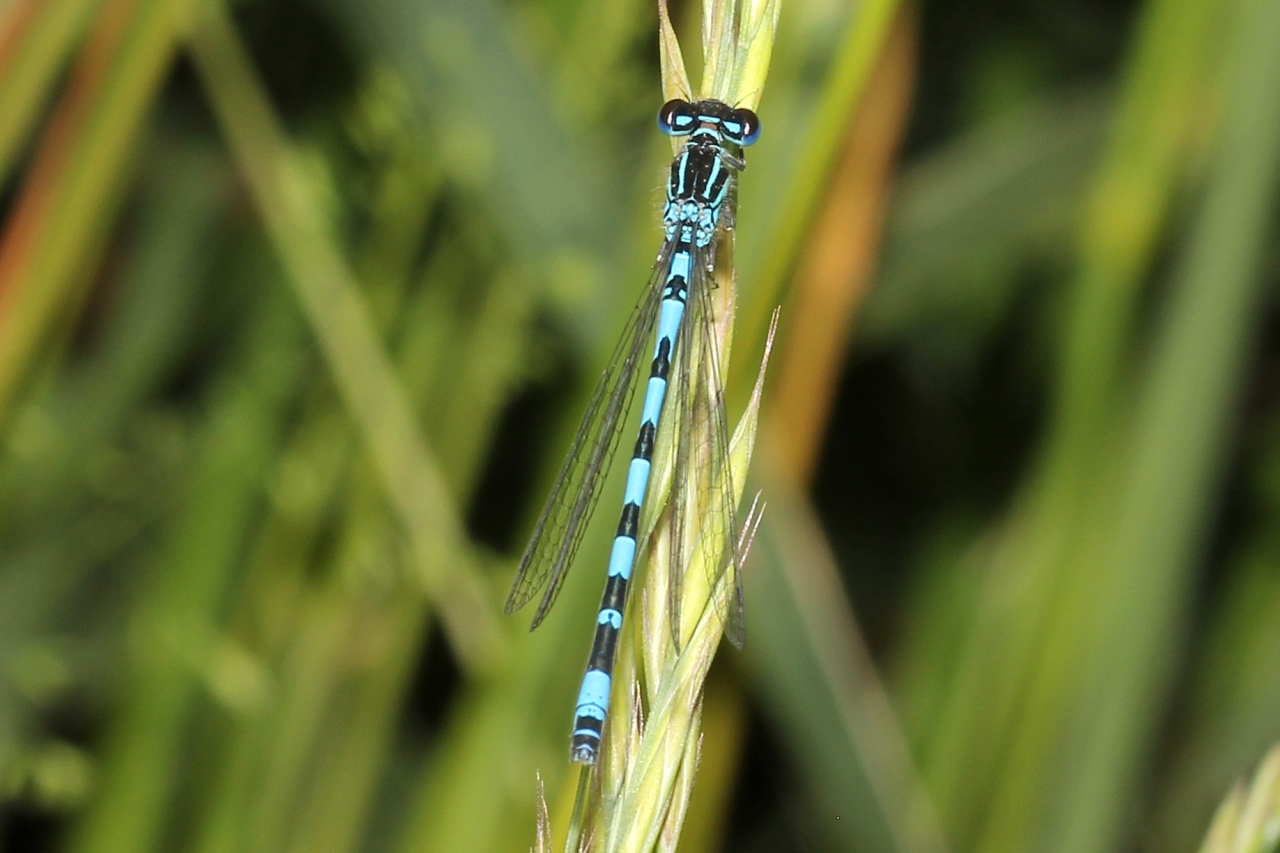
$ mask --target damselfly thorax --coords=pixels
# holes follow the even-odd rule
[[[735,173],[745,168],[745,161],[727,152],[726,142],[741,147],[753,143],[759,135],[759,122],[751,111],[731,108],[719,101],[709,100],[692,103],[676,100],[665,105],[659,115],[659,125],[664,132],[674,136],[689,135],[688,141],[672,163],[664,210],[664,227],[667,240],[691,245],[700,249],[710,247],[720,223],[721,215]]]

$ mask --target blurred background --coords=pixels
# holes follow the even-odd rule
[[[8,851],[395,853],[528,850],[540,778],[562,833],[574,784],[566,759],[571,708],[588,644],[612,519],[594,525],[557,607],[537,633],[499,607],[533,520],[653,258],[668,142],[653,127],[660,93],[655,3],[628,0],[0,0],[0,845]],[[740,297],[728,400],[733,421],[746,403],[773,307],[783,306],[753,471],[769,507],[747,571],[747,647],[722,650],[706,687],[701,770],[680,850],[902,853],[1194,851],[1222,794],[1280,735],[1280,327],[1273,206],[1280,129],[1280,3],[1270,0],[783,0],[772,71],[759,109],[764,130],[740,184],[736,253]],[[671,7],[696,81],[698,3]]]

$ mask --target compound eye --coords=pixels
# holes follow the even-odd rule
[[[695,119],[690,104],[682,99],[674,99],[665,103],[660,110],[657,118],[659,129],[665,134],[671,136],[687,135],[694,129]]]
[[[744,108],[733,110],[728,121],[738,125],[740,131],[736,133],[734,141],[744,147],[754,144],[759,138],[761,127],[759,119],[753,111]]]

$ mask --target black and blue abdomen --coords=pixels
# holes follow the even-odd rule
[[[726,141],[739,148],[755,142],[760,122],[750,110],[731,108],[721,102],[710,100],[693,103],[673,99],[659,113],[659,125],[667,135],[689,138],[671,167],[663,219],[667,242],[651,285],[662,289],[656,320],[656,338],[641,414],[640,429],[626,479],[622,511],[609,560],[607,577],[586,672],[578,695],[571,747],[571,760],[593,765],[597,760],[609,707],[613,669],[624,618],[628,590],[640,543],[639,520],[649,483],[656,436],[666,400],[672,358],[680,344],[681,330],[691,289],[707,284],[695,274],[708,266],[712,255],[708,250],[715,238],[735,171],[745,168],[745,162],[725,148]],[[521,589],[519,575],[513,589]]]

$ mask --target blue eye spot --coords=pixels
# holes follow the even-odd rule
[[[674,99],[665,103],[658,113],[657,122],[660,130],[663,134],[676,136],[690,133],[694,125],[694,118],[688,103],[679,99]]]
[[[732,122],[738,124],[738,131],[732,135],[737,143],[744,147],[754,144],[759,138],[761,127],[759,119],[753,111],[746,109],[737,109],[732,111],[731,118],[726,121],[726,128]]]

